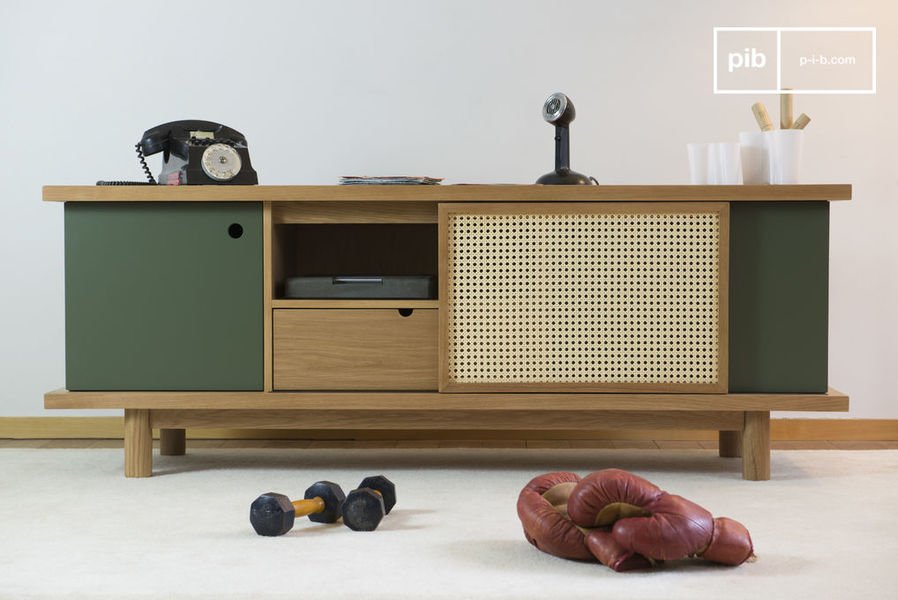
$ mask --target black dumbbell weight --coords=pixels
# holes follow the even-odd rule
[[[355,531],[372,531],[376,529],[385,515],[389,514],[396,502],[396,496],[395,485],[383,475],[365,477],[358,488],[350,492],[342,508],[343,521],[346,526]]]
[[[291,530],[296,517],[308,516],[312,522],[327,523],[336,522],[341,516],[346,496],[338,484],[327,481],[320,481],[315,483],[305,491],[304,499],[291,502],[289,498],[282,494],[271,492],[261,495],[252,503],[250,511],[250,521],[257,534],[264,536],[280,536]]]

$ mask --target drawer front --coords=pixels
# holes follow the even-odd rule
[[[274,388],[280,390],[436,390],[438,377],[438,311],[433,309],[415,309],[409,316],[403,316],[395,309],[279,309],[274,311]]]

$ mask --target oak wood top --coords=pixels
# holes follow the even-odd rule
[[[447,185],[421,186],[393,185],[341,186],[337,185],[313,186],[230,186],[226,185],[172,186],[43,186],[43,201],[73,201],[259,201],[286,202],[302,201],[353,202],[479,202],[516,202],[659,201],[830,201],[851,199],[853,187],[849,184],[776,185],[619,185],[579,186],[548,186],[532,185]]]
[[[176,392],[119,392],[58,390],[44,394],[44,406],[48,409],[95,408],[154,409],[288,410],[311,411],[398,411],[425,412],[456,411],[516,411],[539,412],[616,410],[639,411],[830,411],[843,412],[849,409],[849,396],[831,388],[826,394],[676,394],[650,393],[502,393],[498,394],[415,392],[251,392],[192,391]]]

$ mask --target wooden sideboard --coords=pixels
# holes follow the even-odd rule
[[[720,456],[741,456],[745,479],[770,478],[770,411],[848,411],[848,396],[828,387],[827,372],[829,201],[851,199],[850,185],[732,186],[617,186],[457,185],[453,186],[46,186],[43,200],[65,202],[66,389],[46,393],[45,408],[116,408],[125,413],[125,476],[152,475],[152,428],[160,428],[163,454],[183,454],[187,428],[408,429],[496,430],[705,429],[720,431]],[[338,275],[433,275],[439,279],[437,298],[425,300],[287,299],[283,290],[289,276]]]

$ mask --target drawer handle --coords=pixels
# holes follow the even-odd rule
[[[397,309],[400,316],[404,317],[408,317],[412,315],[414,310],[415,309],[409,308],[399,308],[401,309]]]
[[[336,276],[332,278],[332,284],[366,284],[383,285],[383,278],[381,277],[346,276]]]
[[[228,233],[231,238],[236,239],[241,238],[244,232],[242,225],[238,223],[232,223],[228,228]]]

